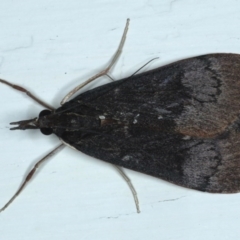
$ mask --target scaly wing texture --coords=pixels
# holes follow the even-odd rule
[[[240,121],[239,117],[240,111],[240,55],[232,54],[210,54],[176,62],[160,68],[108,84],[83,93],[61,107],[55,111],[71,113],[96,119],[100,116],[99,125],[91,128],[63,132],[56,129],[55,133],[67,143],[80,151],[92,156],[111,163],[157,177],[182,186],[208,192],[240,192]]]

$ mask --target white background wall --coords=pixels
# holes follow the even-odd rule
[[[132,73],[153,57],[160,57],[145,68],[145,70],[181,59],[202,54],[221,52],[231,52],[240,53],[240,0],[181,0],[145,0],[127,1],[94,0],[90,1],[82,0],[34,1],[2,0],[0,4],[0,77],[26,87],[50,104],[57,107],[63,96],[78,83],[102,69],[111,57],[118,46],[127,18],[131,19],[129,32],[123,53],[112,73],[114,79],[119,79]],[[132,181],[137,191],[140,202],[141,214],[137,214],[131,194],[126,184],[115,170],[107,164],[67,148],[50,160],[12,205],[5,211],[0,214],[0,238],[4,240],[63,239],[129,239],[133,240],[178,239],[188,240],[217,239],[240,239],[240,194],[224,195],[209,194],[182,188],[154,178],[128,170],[125,171]],[[36,131],[9,131],[9,122],[35,117],[42,108],[22,94],[11,89],[0,84],[0,205],[4,204],[12,195],[19,186],[23,178],[34,163],[60,142],[55,136],[47,137]]]

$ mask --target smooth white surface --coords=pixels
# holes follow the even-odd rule
[[[153,57],[160,58],[147,66],[145,70],[184,58],[203,54],[219,52],[231,52],[240,53],[240,1],[232,0],[180,0],[157,0],[115,1],[105,0],[95,1],[77,0],[59,1],[2,0],[0,6],[0,77],[26,87],[56,108],[65,94],[78,83],[102,69],[113,55],[119,43],[127,17],[131,19],[129,31],[123,53],[112,73],[114,79],[119,79],[132,73]],[[24,191],[8,209],[0,214],[0,239],[8,240],[29,239],[92,239],[129,239],[133,240],[160,239],[206,240],[211,239],[240,239],[240,194],[226,195],[217,195],[204,193],[182,188],[154,178],[127,170],[125,171],[132,181],[137,191],[140,202],[141,214],[137,214],[129,188],[116,171],[109,165],[70,149],[66,148],[45,165]],[[23,178],[34,163],[60,142],[55,136],[47,137],[42,135],[37,131],[9,131],[9,122],[35,117],[42,108],[22,94],[13,90],[6,86],[0,84],[0,104],[1,108],[0,121],[0,205],[4,204],[18,188]]]

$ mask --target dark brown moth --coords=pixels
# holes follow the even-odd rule
[[[56,109],[44,110],[34,119],[12,123],[19,125],[15,129],[39,129],[45,134],[56,134],[64,144],[91,156],[118,166],[130,169],[156,177],[184,187],[214,193],[234,193],[240,191],[240,54],[209,54],[183,60],[98,87],[81,94]],[[28,175],[31,177],[35,170]]]
[[[240,191],[240,59],[240,55],[234,54],[210,54],[180,61],[134,76],[101,86],[81,94],[45,117],[39,118],[37,125],[40,129],[47,128],[69,145],[82,152],[94,157],[123,167],[154,176],[185,187],[203,191],[219,193],[231,193]]]
[[[208,192],[223,192],[227,193],[240,191],[240,55],[232,54],[210,54],[203,56],[187,59],[128,78],[99,87],[84,93],[66,103],[51,114],[39,119],[38,123],[40,128],[46,127],[65,142],[80,151],[99,159],[127,168],[157,177],[182,186]],[[58,122],[57,126],[52,123]],[[61,126],[65,126],[64,130]]]

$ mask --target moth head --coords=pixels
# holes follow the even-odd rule
[[[41,127],[39,123],[39,119],[41,119],[48,115],[49,115],[53,112],[49,110],[43,110],[39,113],[39,117],[34,118],[32,119],[19,121],[17,122],[13,122],[9,124],[12,125],[19,125],[16,127],[10,128],[10,130],[18,130],[35,129],[40,129],[40,130],[44,135],[48,135],[52,134],[53,130],[51,128],[47,128]]]

